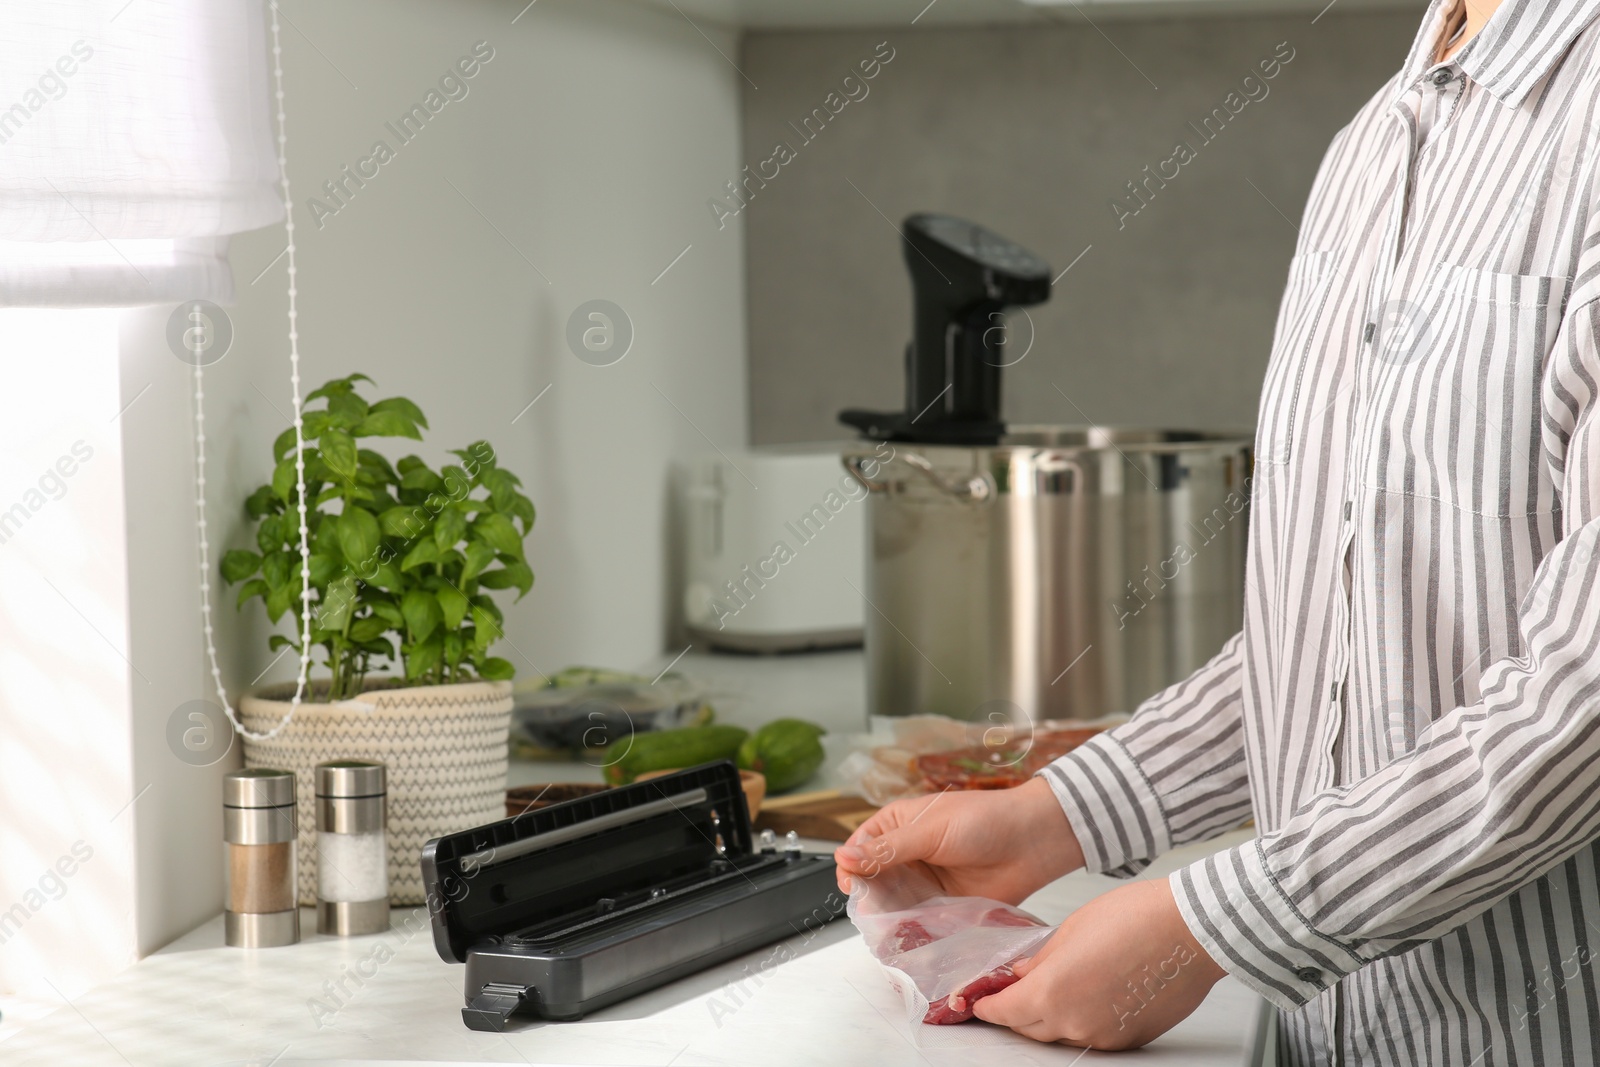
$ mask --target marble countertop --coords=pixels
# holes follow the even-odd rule
[[[434,950],[426,908],[397,910],[389,933],[347,940],[309,934],[295,947],[250,951],[224,947],[220,915],[0,1044],[5,1064],[137,1067],[304,1067],[308,1065],[432,1063],[479,1064],[831,1067],[968,1067],[997,1063],[1067,1067],[1116,1062],[1119,1056],[1037,1043],[983,1023],[951,1027],[909,1026],[900,999],[847,920],[782,942],[777,965],[759,971],[778,946],[769,946],[596,1013],[576,1023],[517,1020],[505,1035],[468,1031],[461,1021],[463,967],[443,962]],[[859,651],[763,658],[688,654],[675,667],[707,685],[720,720],[750,727],[780,716],[799,716],[823,723],[839,741],[866,728],[863,663]],[[1193,1016],[1136,1057],[1148,1067],[1240,1067],[1249,1061],[1261,1001],[1243,986],[1226,978]],[[1051,923],[1118,883],[1081,872],[1055,882],[1025,904]],[[600,781],[600,771],[581,762],[513,763],[512,782]],[[1153,878],[1249,836],[1242,831],[1204,846],[1176,850],[1141,876]],[[830,745],[829,759],[813,788],[825,787],[845,745]],[[301,928],[315,930],[314,914],[306,909]],[[808,849],[827,850],[828,842],[806,842]]]

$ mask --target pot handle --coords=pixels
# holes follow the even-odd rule
[[[928,481],[946,495],[962,500],[979,503],[989,500],[994,493],[994,484],[987,475],[981,474],[966,478],[945,476],[936,471],[929,459],[917,453],[908,451],[896,453],[895,458],[901,459],[918,472]],[[886,491],[889,483],[871,477],[864,471],[864,460],[870,457],[844,456],[841,461],[853,478],[870,492]]]

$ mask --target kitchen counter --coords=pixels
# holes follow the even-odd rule
[[[867,715],[865,656],[859,649],[776,656],[756,656],[688,651],[680,656],[664,655],[636,670],[646,678],[655,677],[668,668],[698,684],[715,710],[717,722],[754,729],[775,719],[789,717],[805,719],[825,727],[828,732],[821,740],[827,757],[815,777],[802,787],[807,791],[837,788],[841,783],[834,771],[851,751],[860,735],[870,730],[888,740],[893,720]],[[561,760],[511,760],[507,784],[517,786],[556,782],[601,783],[606,756],[602,753]]]
[[[823,740],[829,758],[808,789],[831,788],[831,769],[846,752],[845,738],[868,730],[865,690],[865,658],[860,650],[837,651],[777,656],[754,656],[687,651],[680,658],[670,653],[638,668],[637,673],[653,678],[669,668],[701,685],[716,714],[716,721],[752,729],[778,718],[799,717],[824,726],[830,733]],[[563,761],[512,761],[508,781],[511,786],[552,782],[602,782],[601,758],[579,758]]]
[[[781,943],[790,949],[757,980],[745,975],[773,955],[770,946],[568,1024],[514,1020],[514,1031],[499,1035],[467,1031],[461,1020],[463,967],[442,962],[433,947],[425,908],[397,910],[390,933],[343,940],[311,934],[295,947],[250,951],[224,947],[220,915],[1,1045],[8,1066],[294,1067],[350,1063],[540,1064],[771,1067],[971,1067],[1002,1062],[1037,1067],[1129,1063],[1128,1057],[1039,1044],[981,1023],[952,1028],[920,1027],[922,1041],[960,1039],[973,1030],[997,1044],[960,1050],[914,1045],[899,998],[846,919]],[[1136,1057],[1141,1067],[1242,1067],[1247,1061],[1260,1000],[1232,979],[1224,979],[1195,1014]],[[1028,908],[1052,923],[1114,883],[1082,872],[1057,881],[1026,903]],[[1157,876],[1205,853],[1193,846],[1167,856],[1144,877]],[[315,930],[313,912],[303,910],[303,929]],[[1249,836],[1240,832],[1215,844],[1233,844]]]
[[[1130,1062],[1126,1057],[1039,1044],[983,1024],[911,1031],[898,996],[847,920],[816,931],[749,954],[568,1024],[519,1020],[503,1035],[467,1031],[461,1020],[463,967],[444,963],[433,949],[426,908],[397,910],[390,933],[346,940],[308,934],[298,946],[250,952],[223,946],[220,915],[0,1044],[6,1065],[273,1067],[359,1063],[537,1064],[806,1067],[965,1067],[1003,1062],[1038,1066]],[[862,655],[858,651],[758,658],[688,653],[675,668],[705,684],[721,721],[752,727],[781,716],[801,716],[829,727],[829,758],[812,789],[831,785],[831,768],[844,753],[846,736],[866,728]],[[1248,1061],[1260,1000],[1233,979],[1224,979],[1195,1014],[1136,1058],[1144,1066],[1239,1067]],[[1025,904],[1051,923],[1117,883],[1081,872],[1055,882]],[[579,762],[513,762],[512,783],[600,780],[600,768]],[[1166,856],[1143,876],[1155,878],[1205,854],[1207,848],[1189,847]],[[966,1048],[930,1047],[930,1042],[971,1040],[975,1035],[987,1044]],[[1249,838],[1242,831],[1211,844],[1218,848]],[[652,677],[673,658],[666,655],[645,670]],[[780,961],[754,978],[746,976],[770,958]],[[315,930],[314,914],[305,909],[301,929]]]

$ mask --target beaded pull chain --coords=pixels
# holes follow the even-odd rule
[[[302,587],[301,598],[301,644],[300,663],[295,692],[288,711],[274,728],[262,734],[244,728],[227,696],[220,670],[214,639],[211,602],[210,557],[205,510],[205,432],[203,370],[201,360],[194,360],[198,534],[201,599],[204,637],[210,672],[223,707],[235,731],[251,741],[271,740],[289,725],[304,696],[310,664],[311,599],[302,406],[300,387],[296,295],[296,253],[290,187],[286,156],[286,131],[279,15],[277,0],[269,0],[276,104],[277,152],[281,190],[286,217],[290,378],[292,394]]]

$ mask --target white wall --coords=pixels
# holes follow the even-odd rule
[[[663,542],[665,469],[672,456],[705,450],[704,434],[726,449],[746,442],[742,232],[716,230],[704,201],[738,170],[739,75],[696,28],[674,13],[614,0],[541,0],[516,18],[523,3],[350,0],[313,4],[284,7],[305,37],[288,32],[291,171],[300,226],[302,348],[310,381],[360,370],[423,406],[433,424],[423,455],[431,460],[481,437],[493,442],[505,466],[522,476],[540,512],[530,551],[538,581],[532,594],[507,614],[508,656],[527,677],[577,661],[631,666],[662,650],[665,609]],[[287,410],[282,353],[282,264],[252,287],[248,282],[283,246],[280,232],[262,232],[237,240],[233,258],[242,291],[236,319],[252,345],[245,359],[225,361],[221,373],[249,377]],[[461,100],[452,102],[318,230],[305,205],[340,168],[368,155],[375,139],[399,143],[386,129],[481,40],[495,50]],[[618,303],[634,322],[634,347],[619,364],[598,368],[577,360],[565,343],[566,319],[579,304],[596,297]],[[737,54],[731,34],[703,29],[728,57]],[[259,416],[267,401],[251,392],[244,401]],[[658,281],[651,282],[690,243],[691,250]]]
[[[620,0],[542,0],[531,6],[496,0],[288,0],[283,36],[298,239],[300,322],[305,388],[358,369],[422,405],[433,425],[421,454],[437,464],[446,450],[484,437],[525,484],[540,513],[530,548],[537,586],[507,617],[506,655],[526,678],[576,661],[632,666],[662,651],[666,632],[665,489],[671,459],[747,442],[741,231],[716,231],[704,201],[738,170],[739,75],[718,52],[737,54],[731,34]],[[28,663],[0,672],[0,726],[7,734],[0,784],[0,903],[5,907],[98,816],[105,801],[151,786],[128,813],[124,839],[83,868],[108,871],[105,894],[68,895],[28,928],[48,941],[0,946],[0,994],[16,991],[30,960],[76,950],[84,932],[115,927],[108,958],[85,982],[187,930],[221,908],[219,776],[237,763],[237,748],[213,767],[189,767],[172,756],[165,731],[175,708],[213,695],[202,657],[193,520],[189,369],[166,349],[166,307],[123,316],[120,369],[79,367],[64,385],[6,393],[4,413],[34,409],[57,437],[69,432],[45,417],[58,402],[108,441],[67,498],[38,521],[40,568],[60,585],[90,566],[106,601],[83,608],[110,640],[99,640],[58,604],[36,617],[33,600],[0,603],[0,647]],[[250,544],[241,501],[268,473],[268,446],[289,417],[284,261],[265,270],[284,246],[281,228],[234,239],[233,349],[207,372],[210,521],[215,552]],[[495,54],[447,105],[319,230],[307,204],[326,180],[395,136],[386,129],[482,40]],[[635,326],[632,351],[608,368],[582,363],[565,344],[566,319],[578,304],[599,297],[621,305]],[[214,591],[225,678],[234,697],[269,663],[258,604],[239,617],[221,583]],[[56,438],[48,437],[0,468],[0,502],[19,492]],[[77,770],[55,781],[22,755],[35,749]],[[0,591],[12,587],[23,557],[0,544]],[[121,902],[113,917],[88,906],[105,899]],[[293,676],[291,654],[265,680]]]
[[[30,310],[0,310],[0,351],[6,359],[5,389],[0,390],[0,858],[0,1000],[8,1014],[29,1017],[75,996],[137,958],[132,887],[136,789],[129,756],[132,689],[146,685],[131,661],[128,606],[128,554],[125,538],[115,313]]]

